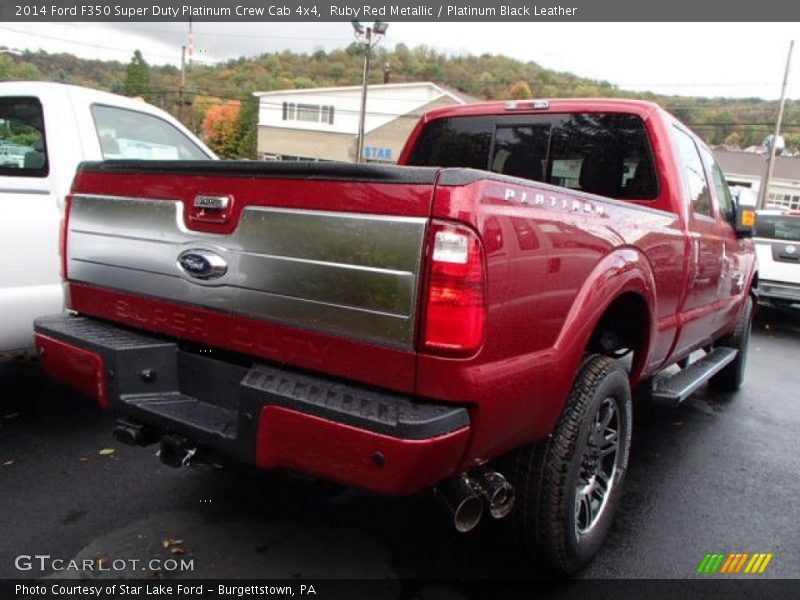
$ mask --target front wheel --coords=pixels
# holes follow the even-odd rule
[[[733,348],[737,351],[736,358],[723,368],[718,374],[711,378],[710,383],[713,387],[725,391],[736,391],[743,385],[750,336],[752,328],[753,310],[753,299],[748,296],[745,301],[739,315],[735,331],[719,341],[716,345]]]
[[[541,443],[518,450],[512,479],[518,493],[515,529],[526,549],[539,558],[543,559],[556,571],[567,574],[576,572],[590,562],[604,541],[620,498],[630,450],[632,423],[631,396],[627,374],[612,358],[592,354],[585,359],[579,371],[563,415],[554,433]]]

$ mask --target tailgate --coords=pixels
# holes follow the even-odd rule
[[[276,336],[271,340],[250,340],[254,345],[272,348],[272,358],[295,363],[296,350],[281,355],[278,342],[292,329],[312,333],[310,341],[332,336],[413,354],[422,252],[437,169],[315,163],[109,161],[83,164],[74,183],[67,228],[66,271],[73,287],[73,308],[113,320],[127,320],[110,303],[90,302],[93,291],[111,290],[143,299],[142,306],[151,300],[213,312],[214,332],[186,327],[184,338],[226,342],[218,328],[230,327],[227,348],[239,350],[234,333],[241,323],[265,322],[279,324],[281,331],[259,330],[258,336]],[[163,332],[154,318],[131,323]],[[325,352],[336,353],[336,348],[327,344]],[[413,386],[412,377],[400,387]],[[238,320],[219,320],[224,314]]]

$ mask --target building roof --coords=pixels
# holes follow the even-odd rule
[[[743,175],[758,178],[762,176],[765,163],[765,155],[739,151],[730,151],[722,149],[715,149],[714,154],[724,173]],[[795,181],[800,181],[800,158],[777,156],[772,178]]]
[[[426,87],[450,97],[458,104],[462,104],[479,101],[478,99],[447,86],[430,82],[424,81],[420,82],[410,82],[383,84],[369,84],[369,91],[377,91],[397,89],[421,88]],[[315,88],[275,90],[266,92],[254,92],[253,95],[257,97],[284,96],[288,94],[299,96],[308,95],[328,95],[332,93],[361,93],[362,85]]]

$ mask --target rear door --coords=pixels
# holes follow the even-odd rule
[[[32,345],[32,321],[36,316],[60,311],[62,307],[62,293],[58,268],[58,239],[59,207],[56,199],[58,186],[57,173],[53,164],[54,153],[48,135],[52,120],[46,100],[36,95],[21,93],[0,97],[0,213],[0,289],[0,351],[21,349]],[[64,127],[66,135],[70,134],[68,122]]]

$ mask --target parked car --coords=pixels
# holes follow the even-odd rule
[[[639,101],[582,99],[478,104],[432,111],[420,119],[396,166],[311,163],[124,161],[84,163],[79,170],[66,208],[64,270],[72,314],[37,319],[37,346],[46,371],[90,395],[118,416],[116,437],[130,444],[160,443],[160,459],[173,467],[228,457],[267,469],[284,468],[386,494],[409,494],[435,485],[459,531],[472,530],[485,510],[494,518],[512,518],[522,545],[560,572],[575,572],[600,549],[620,498],[631,446],[632,389],[645,387],[660,401],[678,403],[707,381],[724,390],[736,390],[743,382],[752,312],[752,288],[756,264],[751,234],[754,213],[737,208],[711,152],[691,131],[657,105]],[[684,368],[676,375],[663,371],[676,363]]]
[[[758,211],[754,238],[759,266],[759,275],[757,290],[759,299],[777,305],[800,304],[800,211],[766,209]]]
[[[2,82],[0,86],[0,269],[3,275],[0,285],[0,353],[26,352],[33,349],[33,318],[42,314],[62,310],[63,294],[58,265],[58,231],[65,200],[79,161],[117,158],[209,160],[215,158],[209,149],[170,115],[144,102],[112,94],[75,86],[42,82]]]

